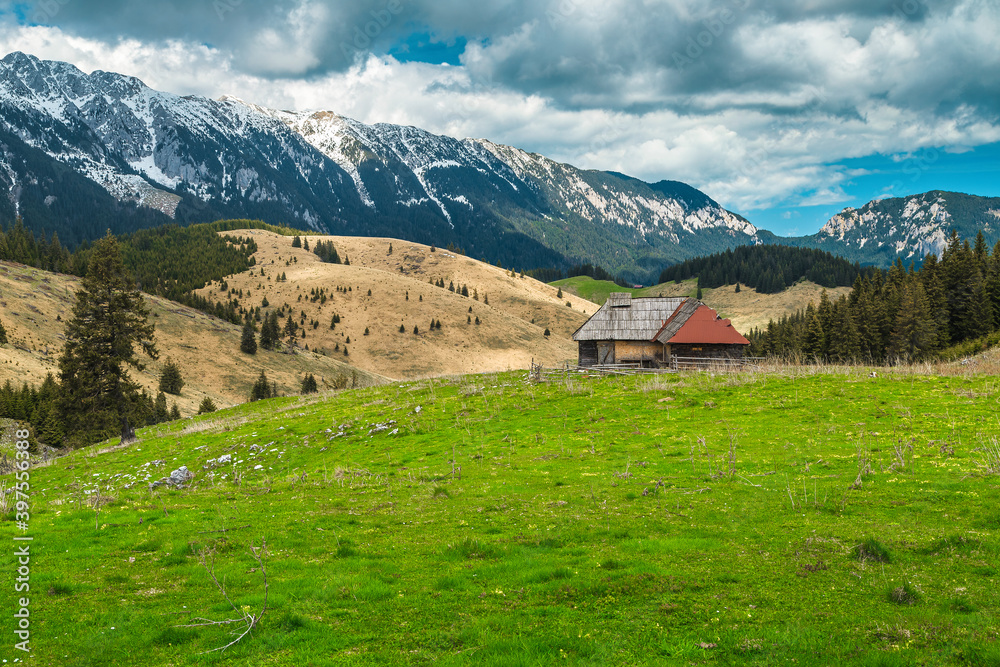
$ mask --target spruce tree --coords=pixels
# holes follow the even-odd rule
[[[260,346],[266,350],[273,350],[279,339],[280,335],[277,312],[273,311],[265,316],[261,329],[260,338]]]
[[[902,288],[900,295],[900,304],[890,338],[888,353],[889,359],[907,362],[919,360],[926,357],[935,347],[937,339],[935,322],[931,312],[923,286],[918,280],[912,280]]]
[[[162,370],[158,389],[163,392],[174,395],[180,395],[184,382],[181,376],[179,368],[175,362],[168,358]]]
[[[254,329],[251,322],[247,321],[243,327],[240,348],[241,352],[251,355],[255,354],[258,346]]]
[[[293,237],[292,246],[294,248],[301,248],[302,246],[302,241],[300,236],[297,235]]]
[[[318,387],[317,382],[313,374],[309,373],[302,380],[300,388],[300,393],[303,394],[318,393]]]
[[[154,404],[153,423],[157,424],[168,421],[169,415],[167,404],[167,400],[164,392],[160,391],[157,396]]]
[[[290,313],[285,323],[283,332],[284,336],[288,338],[290,343],[295,340],[298,329],[298,325],[294,321]]]
[[[77,294],[72,317],[66,328],[66,343],[59,362],[60,398],[58,409],[71,445],[82,446],[107,438],[118,432],[125,443],[134,439],[133,416],[139,400],[138,385],[130,378],[127,366],[143,369],[136,348],[154,360],[159,356],[154,341],[154,326],[149,321],[149,310],[124,266],[117,241],[110,233],[94,245],[88,264],[88,271]]]
[[[817,360],[821,358],[825,344],[824,338],[824,334],[818,314],[811,303],[807,306],[806,327],[801,347],[803,354],[810,360]]]
[[[198,410],[198,414],[205,414],[214,412],[217,410],[216,406],[210,397],[206,396],[201,403]]]
[[[0,322],[0,344],[5,344],[8,342],[6,330],[3,326],[2,322]]]
[[[252,387],[250,397],[250,402],[271,398],[274,394],[272,385],[268,380],[263,369]]]
[[[181,414],[177,405],[175,401],[171,407],[170,414],[170,420],[177,420],[181,419]]]
[[[861,344],[859,332],[850,311],[850,307],[845,297],[841,297],[833,307],[832,327],[826,336],[828,344],[828,355],[832,360],[842,363],[852,363],[861,358]]]

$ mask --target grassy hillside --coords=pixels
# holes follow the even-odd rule
[[[227,406],[246,401],[252,384],[262,369],[286,393],[297,393],[302,376],[310,372],[329,388],[344,377],[360,384],[383,382],[385,378],[347,365],[341,359],[300,351],[295,355],[261,350],[252,357],[239,352],[241,328],[165,299],[146,295],[146,300],[151,309],[160,356],[159,361],[148,361],[145,372],[132,371],[132,376],[155,397],[162,365],[170,357],[179,365],[186,384],[180,397],[169,396],[170,403],[176,401],[183,415],[194,414],[204,397],[209,395],[218,406]],[[9,379],[16,387],[25,382],[39,386],[49,372],[58,374],[58,358],[63,348],[65,323],[70,319],[80,281],[76,277],[50,273],[10,262],[0,262],[0,303],[3,323],[8,333],[9,344],[0,346],[0,385]]]
[[[823,287],[808,281],[801,281],[776,294],[762,294],[743,285],[740,292],[736,294],[734,285],[717,288],[703,288],[702,300],[724,317],[731,319],[737,330],[744,333],[755,327],[765,328],[770,318],[776,320],[805,308],[810,301],[818,305]],[[574,294],[599,304],[603,304],[611,292],[626,291],[637,297],[674,296],[697,296],[697,286],[695,278],[678,283],[670,282],[639,289],[625,289],[609,281],[598,281],[586,276],[579,276],[554,282],[553,286],[562,288],[564,292]],[[834,300],[850,292],[849,286],[827,289],[830,299]]]
[[[229,289],[243,290],[242,305],[249,308],[269,304],[262,312],[288,303],[298,322],[304,312],[306,322],[319,321],[317,328],[308,327],[303,345],[335,355],[346,346],[350,356],[345,359],[355,367],[394,378],[414,378],[440,375],[528,368],[532,359],[551,365],[576,359],[577,349],[570,335],[597,310],[596,304],[572,295],[557,299],[557,289],[529,277],[511,276],[509,271],[440,249],[432,252],[429,246],[399,240],[361,237],[302,237],[313,248],[318,240],[332,241],[341,257],[349,257],[350,265],[322,263],[312,251],[291,247],[293,239],[263,230],[230,231],[233,236],[251,236],[257,243],[254,269],[225,278]],[[215,282],[198,293],[217,300],[226,298]],[[312,291],[326,289],[327,302],[312,301]],[[466,298],[446,288],[452,282],[459,291],[465,285],[470,295]],[[441,320],[442,329],[430,331],[430,320]],[[330,324],[335,312],[342,320],[332,331]],[[445,290],[428,283],[442,278]],[[275,281],[283,273],[287,281]]]
[[[580,378],[536,387],[518,372],[406,383],[313,397],[276,399],[141,431],[131,447],[80,451],[31,471],[31,603],[33,664],[106,665],[621,664],[996,665],[1000,659],[996,611],[1000,606],[1000,457],[992,418],[984,410],[999,399],[997,376],[941,375],[862,369],[794,369],[766,374],[691,374],[619,379]],[[214,585],[198,554],[206,552],[235,607],[256,615],[267,599],[267,610],[252,635],[223,653],[203,653],[227,644],[233,626],[178,627],[238,615]],[[149,490],[148,485],[183,464],[196,473],[189,488]],[[0,494],[7,535],[15,534],[13,496]],[[248,550],[265,539],[264,570]],[[13,586],[4,586],[0,604],[15,609]]]

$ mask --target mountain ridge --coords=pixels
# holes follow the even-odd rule
[[[857,209],[845,208],[813,236],[779,237],[722,206],[705,193],[675,179],[649,183],[619,172],[581,169],[528,151],[482,139],[448,137],[410,126],[362,123],[330,111],[286,111],[271,109],[229,95],[215,100],[156,91],[135,77],[98,70],[87,75],[73,65],[16,52],[0,58],[0,192],[0,220],[23,215],[29,229],[53,233],[70,246],[100,236],[107,227],[120,233],[173,221],[183,224],[228,219],[257,219],[323,234],[395,237],[429,245],[452,245],[489,262],[525,269],[594,263],[632,282],[651,283],[666,265],[748,244],[772,243],[819,248],[861,263],[887,265],[898,256],[917,260],[929,251],[939,251],[952,226],[969,238],[982,228],[991,244],[1000,238],[999,200],[938,191],[870,202]]]
[[[323,233],[395,236],[428,243],[452,243],[488,260],[523,266],[564,266],[594,259],[599,252],[614,271],[630,274],[651,273],[643,265],[674,261],[705,248],[751,242],[757,229],[703,195],[677,199],[644,182],[610,173],[581,169],[483,139],[455,139],[416,128],[384,124],[369,125],[329,112],[276,111],[229,96],[216,100],[154,91],[136,78],[101,71],[85,74],[74,66],[15,52],[0,60],[0,108],[6,128],[25,143],[103,187],[116,200],[155,210],[183,224],[227,217],[257,218]],[[719,237],[706,242],[696,237],[703,231],[716,231]],[[20,181],[14,175],[5,182],[11,194]]]

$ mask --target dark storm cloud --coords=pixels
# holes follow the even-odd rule
[[[966,104],[995,109],[1000,95],[996,73],[975,66],[996,56],[997,46],[965,38],[978,22],[998,29],[998,11],[989,0],[858,0],[566,0],[469,2],[465,0],[361,0],[343,3],[325,0],[173,0],[148,4],[118,0],[44,0],[24,5],[26,14],[71,34],[108,41],[126,37],[148,42],[175,40],[207,45],[231,54],[233,70],[259,76],[312,77],[346,70],[371,53],[380,55],[399,48],[415,32],[443,40],[469,40],[461,61],[478,83],[547,98],[562,109],[602,108],[635,112],[664,107],[683,113],[698,113],[730,106],[786,114],[808,109],[850,115],[863,100],[879,97],[902,106],[954,108]],[[904,43],[908,38],[922,52],[913,57],[922,62],[915,68]],[[811,96],[801,94],[807,88],[820,92]]]

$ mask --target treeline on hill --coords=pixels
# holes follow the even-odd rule
[[[980,349],[989,336],[1000,330],[1000,241],[990,253],[981,231],[972,246],[953,233],[940,259],[928,254],[920,269],[905,269],[900,259],[888,272],[877,272],[857,277],[850,294],[831,303],[824,291],[818,307],[810,303],[806,309],[768,324],[766,330],[753,330],[747,336],[751,343],[750,354],[758,356],[796,357],[814,361],[888,363],[915,361],[930,358],[947,349]]]
[[[169,299],[203,311],[236,324],[244,320],[231,297],[226,303],[212,301],[193,292],[213,281],[221,281],[225,276],[245,271],[256,265],[252,255],[258,249],[252,238],[223,238],[218,232],[240,229],[262,229],[288,235],[292,230],[249,220],[228,220],[183,227],[174,224],[135,232],[118,238],[125,265],[142,291]],[[81,245],[72,253],[61,244],[56,232],[48,239],[35,237],[18,219],[10,229],[0,231],[0,259],[18,262],[41,269],[79,276],[85,276],[93,245],[88,242]],[[336,256],[331,243],[324,243],[324,251]]]
[[[686,260],[663,270],[659,278],[659,283],[676,282],[698,277],[698,288],[717,288],[725,285],[740,284],[756,289],[760,293],[771,294],[780,292],[801,279],[809,280],[824,287],[851,286],[859,275],[870,276],[879,270],[871,267],[865,268],[824,251],[780,245],[764,244],[744,246],[703,257]]]
[[[542,282],[549,283],[564,279],[580,276],[588,276],[596,280],[609,281],[623,287],[632,287],[623,278],[613,275],[601,267],[587,263],[578,265],[565,270],[556,268],[541,268],[522,272]]]

